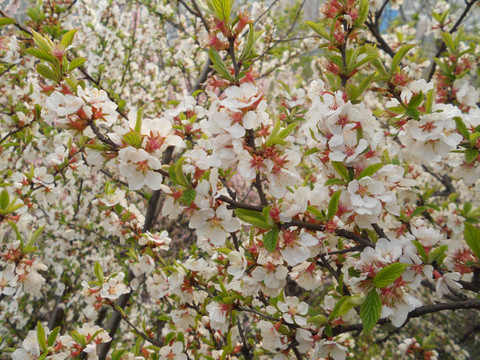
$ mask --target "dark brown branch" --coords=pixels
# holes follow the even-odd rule
[[[378,43],[378,47],[384,51],[391,57],[393,58],[395,54],[395,52],[383,38],[380,33],[378,29],[372,22],[366,20],[365,24],[369,29],[373,36],[374,36]]]

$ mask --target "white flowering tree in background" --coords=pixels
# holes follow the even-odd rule
[[[480,58],[478,27],[480,2],[375,0],[280,1],[186,0],[46,0],[27,5],[24,1],[0,1],[0,355],[1,359],[209,359],[457,359],[478,358],[480,294],[480,97],[477,65]]]

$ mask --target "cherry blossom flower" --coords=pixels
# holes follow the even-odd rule
[[[163,178],[161,174],[155,171],[161,168],[161,164],[158,159],[150,155],[144,149],[136,149],[130,145],[128,147],[121,149],[118,157],[120,162],[119,167],[120,174],[126,178],[131,190],[140,190],[145,184],[153,190],[157,190],[160,189]]]
[[[304,302],[299,302],[298,298],[290,296],[285,298],[285,302],[281,301],[278,301],[277,304],[278,309],[283,312],[283,318],[287,323],[292,324],[296,324],[302,326],[306,325],[306,318],[304,317],[308,311],[308,304]]]

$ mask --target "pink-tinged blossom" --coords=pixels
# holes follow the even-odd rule
[[[245,252],[243,248],[240,248],[240,251],[231,251],[228,255],[229,265],[227,269],[227,273],[233,276],[233,280],[240,279],[244,274],[247,267],[247,261],[245,257]]]
[[[382,209],[382,202],[388,203],[396,201],[394,194],[391,192],[386,190],[382,183],[376,181],[370,177],[365,177],[358,180],[354,180],[349,183],[348,188],[348,192],[355,212],[360,215],[379,215]]]
[[[161,174],[155,171],[161,169],[161,164],[159,159],[152,156],[142,149],[137,149],[131,146],[129,146],[120,150],[118,158],[120,163],[119,168],[120,174],[126,178],[131,190],[140,190],[145,184],[153,190],[157,190],[160,189],[163,178]]]
[[[164,346],[160,349],[159,353],[161,356],[160,355],[160,360],[187,360],[187,356],[184,352],[183,354],[184,346],[181,342],[177,341],[178,342],[174,342],[170,347],[170,345]]]
[[[334,341],[322,339],[316,344],[315,348],[314,355],[319,358],[326,358],[329,356],[334,360],[345,360],[347,355],[347,350],[349,349],[342,345],[341,345]]]
[[[262,280],[267,288],[276,289],[283,287],[286,282],[286,277],[288,273],[288,269],[282,265],[277,266],[271,263],[269,263],[264,266],[258,266],[253,270],[251,274],[253,279],[259,282]]]
[[[126,275],[122,272],[115,276],[108,279],[102,286],[99,293],[100,296],[105,299],[114,300],[118,299],[121,295],[129,293],[130,289],[125,285],[123,281]]]
[[[226,204],[223,204],[215,210],[208,208],[197,211],[191,218],[189,224],[190,228],[196,229],[197,235],[208,238],[212,242],[214,246],[222,246],[225,242],[228,236],[228,233],[237,231],[240,227],[240,221],[232,216],[233,214],[231,210],[228,210]]]
[[[278,309],[283,313],[283,318],[287,323],[292,324],[296,324],[302,326],[306,325],[306,315],[308,311],[308,304],[304,302],[299,302],[298,297],[289,296],[285,298],[285,302],[281,301],[278,301],[277,304]]]
[[[224,304],[212,301],[207,305],[206,309],[210,319],[210,323],[213,328],[220,331],[225,332],[227,329],[226,314],[227,316],[228,306]]]
[[[320,287],[322,283],[322,271],[317,269],[316,264],[308,262],[304,262],[293,267],[290,273],[291,279],[295,281],[299,286],[306,290],[314,290]]]
[[[16,291],[17,285],[17,278],[14,272],[15,266],[14,264],[9,264],[4,270],[0,272],[0,294],[5,294],[3,295],[9,296],[13,295]]]
[[[269,351],[276,353],[287,348],[287,338],[283,335],[282,335],[277,331],[272,323],[262,320],[256,325],[261,331],[262,340],[261,347]]]
[[[438,298],[442,298],[446,295],[450,294],[453,291],[458,291],[464,287],[458,282],[460,280],[461,274],[457,272],[453,272],[449,273],[441,274],[437,271],[434,271],[433,274],[436,281],[436,291]]]
[[[285,260],[290,266],[294,266],[307,260],[311,255],[311,253],[308,247],[316,245],[320,242],[314,236],[308,233],[304,233],[298,234],[294,231],[283,231],[281,245],[282,247],[280,251]]]

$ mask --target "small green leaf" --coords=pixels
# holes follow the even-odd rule
[[[416,45],[403,45],[397,52],[394,56],[392,60],[391,67],[389,74],[392,75],[402,60],[408,52],[411,49]]]
[[[457,129],[462,136],[466,139],[469,139],[470,137],[470,133],[467,128],[461,117],[454,117]]]
[[[48,53],[51,53],[53,49],[53,44],[51,40],[47,38],[45,38],[34,30],[32,30],[32,35],[34,39],[34,41],[38,47]]]
[[[423,101],[424,100],[424,96],[423,92],[420,91],[418,94],[413,95],[408,103],[408,108],[415,109],[419,107]]]
[[[71,61],[69,67],[69,71],[72,71],[77,68],[81,66],[85,63],[87,59],[80,57],[78,58],[76,58]]]
[[[68,48],[73,42],[73,40],[74,36],[77,31],[77,29],[75,29],[68,31],[62,38],[60,44],[64,49]]]
[[[39,320],[37,323],[37,340],[40,347],[42,351],[43,352],[47,350],[46,334],[44,329]]]
[[[336,185],[346,185],[346,182],[343,180],[335,178],[330,178],[332,179],[328,179],[325,183],[325,186]]]
[[[249,26],[249,30],[246,43],[245,44],[241,54],[240,59],[242,61],[248,57],[252,51],[254,46],[254,40],[255,32],[252,24],[250,22]]]
[[[243,221],[264,230],[272,229],[275,225],[270,224],[266,216],[259,212],[253,210],[243,209],[235,209],[235,213],[238,218]]]
[[[372,330],[380,317],[382,308],[381,300],[375,288],[368,293],[360,309],[360,316],[362,320],[364,332],[368,333]]]
[[[446,32],[443,32],[441,35],[445,44],[446,44],[451,53],[456,53],[456,48],[455,43],[450,33]]]
[[[8,191],[5,188],[0,194],[0,208],[4,210],[6,210],[10,203],[10,199]]]
[[[334,161],[331,162],[333,168],[334,168],[339,175],[347,181],[351,180],[349,179],[348,170],[342,162]]]
[[[133,130],[127,133],[128,134],[123,135],[123,140],[128,144],[138,149],[140,148],[143,141],[143,138],[139,132]]]
[[[41,49],[35,48],[29,48],[25,50],[26,53],[35,57],[39,59],[44,60],[55,65],[59,63],[57,59],[51,54]]]
[[[61,326],[59,326],[53,329],[48,337],[47,343],[48,347],[52,347],[55,343],[55,341],[61,329]]]
[[[183,163],[186,159],[182,157],[177,162],[174,169],[175,173],[175,180],[181,185],[185,187],[189,187],[191,186],[183,171]]]
[[[361,0],[360,3],[358,12],[358,16],[356,20],[355,21],[355,26],[358,27],[359,27],[364,24],[369,12],[369,0]]]
[[[421,214],[428,209],[427,208],[426,206],[419,206],[411,213],[410,218],[411,219],[416,216]]]
[[[58,82],[58,78],[56,75],[48,66],[42,64],[38,64],[36,67],[37,72],[42,76],[47,79]]]
[[[213,6],[216,15],[219,20],[223,20],[227,23],[229,22],[233,0],[212,0],[211,3]]]
[[[412,242],[415,246],[420,257],[423,262],[427,262],[427,259],[428,257],[424,247],[419,241],[412,241]]]
[[[473,225],[465,221],[464,235],[466,243],[478,259],[480,259],[480,229],[479,229]]]
[[[383,288],[391,284],[402,275],[405,270],[410,264],[398,263],[398,262],[389,265],[385,267],[377,273],[373,280],[373,285],[379,288]]]
[[[184,190],[182,195],[181,198],[188,206],[192,204],[195,199],[196,195],[196,190],[192,189],[188,189]]]
[[[370,177],[379,171],[384,165],[383,163],[376,163],[366,167],[359,175],[358,178],[359,179],[366,177]]]
[[[362,304],[362,298],[359,294],[354,296],[345,296],[339,299],[332,310],[332,311],[328,319],[330,321],[336,318],[340,317],[344,315],[353,308]]]
[[[100,283],[104,283],[104,275],[103,271],[99,262],[95,262],[94,268],[94,272],[96,276]]]
[[[467,164],[469,164],[473,162],[478,158],[479,154],[479,149],[469,148],[465,150],[465,160]]]
[[[28,246],[32,246],[40,236],[42,233],[46,226],[47,225],[43,225],[43,226],[37,229],[30,237],[27,244]]]
[[[333,194],[329,202],[328,209],[327,218],[330,219],[334,217],[338,210],[338,206],[340,198],[342,191],[340,190]]]
[[[213,64],[213,69],[221,76],[225,79],[231,82],[235,81],[234,80],[232,76],[228,70],[224,62],[217,51],[214,49],[210,49],[209,51],[209,55],[211,60]]]
[[[304,22],[315,32],[324,38],[329,41],[333,40],[332,39],[328,32],[326,31],[324,26],[320,24],[319,24],[309,21]]]
[[[327,321],[327,320],[325,316],[320,314],[321,315],[316,315],[311,317],[306,321],[309,323],[311,323],[319,327],[325,325]]]
[[[15,19],[10,18],[6,17],[0,17],[0,27],[7,25],[14,24],[16,22]]]
[[[265,247],[266,250],[270,252],[274,252],[276,249],[278,241],[279,231],[277,228],[271,230],[263,236],[263,243]]]

